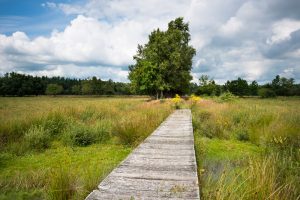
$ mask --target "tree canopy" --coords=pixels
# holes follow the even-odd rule
[[[167,31],[162,31],[159,29],[154,30],[149,36],[149,40],[147,44],[138,46],[137,54],[133,57],[136,62],[136,64],[129,66],[129,77],[133,91],[144,94],[155,95],[161,94],[161,98],[164,93],[174,94],[177,93],[182,94],[188,92],[192,78],[190,74],[192,66],[192,59],[196,52],[194,48],[189,45],[190,37],[188,23],[184,23],[183,18],[178,18],[170,22],[169,22]]]
[[[225,88],[234,94],[240,96],[244,96],[249,94],[249,87],[247,81],[241,78],[236,79],[238,80],[227,81],[225,85]]]
[[[276,94],[282,96],[289,96],[293,94],[295,89],[293,86],[294,84],[294,80],[293,78],[289,78],[289,79],[284,77],[280,77],[278,74],[272,81],[271,83],[271,87]]]
[[[200,86],[196,92],[199,95],[212,95],[212,96],[216,95],[220,95],[221,91],[220,85],[219,87],[212,78],[210,80],[208,75],[202,75],[199,79],[199,86]]]

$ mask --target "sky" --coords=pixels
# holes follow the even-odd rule
[[[128,82],[128,65],[134,64],[133,56],[137,50],[137,45],[147,43],[149,34],[156,28],[166,30],[168,22],[178,17],[184,17],[184,21],[189,23],[191,36],[191,44],[196,50],[196,55],[193,59],[192,75],[195,83],[201,75],[208,75],[218,83],[222,83],[240,77],[249,81],[256,80],[260,83],[270,82],[277,74],[289,78],[293,78],[300,83],[300,0],[175,0],[170,1],[162,0],[62,0],[0,0],[0,75],[13,71],[33,75],[62,76],[74,78],[86,78],[95,76],[104,80],[111,79],[115,81]]]

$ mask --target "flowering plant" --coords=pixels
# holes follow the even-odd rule
[[[173,99],[172,97],[172,102],[176,103],[175,104],[175,108],[178,109],[180,108],[180,104],[182,100],[180,96],[179,96],[177,93]]]
[[[191,102],[191,108],[193,108],[196,104],[197,102],[201,100],[201,98],[200,97],[193,94],[192,94],[190,98]]]
[[[191,98],[192,103],[195,103],[201,100],[201,98],[200,97],[193,94],[192,93]]]

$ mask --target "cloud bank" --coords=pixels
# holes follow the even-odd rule
[[[230,0],[226,1],[212,0],[178,0],[172,1],[150,0],[141,1],[125,0],[121,1],[115,0],[109,1],[90,0],[73,4],[47,2],[43,3],[41,7],[58,10],[68,16],[74,17],[62,31],[53,30],[49,36],[39,36],[31,39],[25,32],[18,31],[10,35],[0,34],[0,70],[2,74],[11,71],[15,71],[37,75],[77,77],[82,78],[95,75],[103,79],[112,79],[118,81],[127,81],[127,66],[133,63],[132,57],[136,51],[137,45],[145,43],[150,32],[156,28],[166,29],[169,21],[177,17],[182,16],[189,22],[192,39],[191,44],[197,49],[197,54],[194,59],[192,73],[195,80],[202,74],[206,74],[212,77],[220,83],[230,79],[241,77],[249,81],[256,80],[263,82],[269,81],[278,74],[300,80],[300,2],[296,0],[267,0],[263,1],[257,0]]]

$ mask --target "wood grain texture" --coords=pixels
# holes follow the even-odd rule
[[[116,168],[99,184],[98,188],[92,192],[87,196],[86,200],[139,200],[162,199],[169,199],[176,200],[189,199],[193,200],[200,199],[199,192],[196,161],[195,155],[191,111],[188,109],[181,109],[174,112],[141,144]]]

